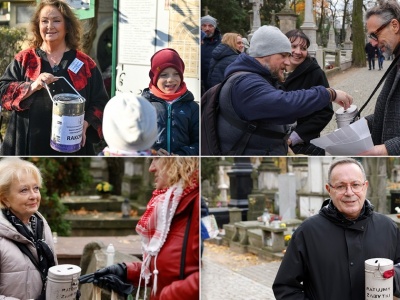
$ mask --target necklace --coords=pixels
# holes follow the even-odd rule
[[[68,50],[67,46],[63,52],[62,51],[61,57],[53,56],[51,56],[42,46],[41,49],[45,52],[50,64],[50,60],[53,64],[52,69],[54,74],[60,70],[60,65],[65,52]]]

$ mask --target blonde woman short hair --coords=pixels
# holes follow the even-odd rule
[[[8,157],[0,160],[0,208],[5,208],[5,204],[3,202],[4,197],[8,195],[12,183],[15,179],[19,180],[20,176],[23,174],[31,174],[37,181],[40,188],[43,181],[41,173],[39,169],[32,163],[28,161],[21,159],[17,157]]]

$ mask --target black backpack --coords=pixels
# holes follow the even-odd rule
[[[252,134],[257,134],[264,137],[280,139],[285,139],[287,135],[284,133],[273,131],[263,128],[257,128],[257,122],[253,122],[241,120],[238,116],[233,116],[226,114],[221,114],[222,117],[227,120],[230,124],[243,131],[243,133],[228,153],[222,153],[219,140],[217,122],[219,113],[222,113],[219,108],[219,102],[220,96],[226,98],[231,99],[232,87],[241,74],[248,73],[250,72],[235,72],[224,79],[224,81],[214,86],[205,92],[201,98],[201,155],[242,155]],[[230,85],[228,89],[228,95],[220,95],[222,88],[225,83]]]

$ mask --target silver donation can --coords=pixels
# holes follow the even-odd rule
[[[62,264],[60,265],[54,266],[49,269],[48,273],[46,289],[46,299],[53,300],[63,299],[64,300],[75,300],[78,289],[79,281],[79,277],[81,272],[81,268],[79,266],[67,264]]]
[[[340,107],[335,113],[337,125],[337,128],[341,128],[345,126],[350,125],[355,116],[357,115],[358,111],[357,107],[356,105],[352,105],[346,110],[345,111],[343,107]]]
[[[383,258],[373,258],[365,261],[365,300],[374,299],[393,299],[393,278],[394,274],[393,261],[389,259]]]
[[[65,93],[61,93],[53,97],[52,125],[50,145],[52,149],[60,152],[71,153],[80,150],[81,146],[85,108],[85,99],[80,95]]]

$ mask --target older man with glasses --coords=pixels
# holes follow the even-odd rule
[[[328,173],[328,179],[325,187],[330,196],[324,203],[319,213],[307,219],[297,228],[292,237],[274,282],[273,289],[276,299],[341,300],[365,300],[365,287],[364,264],[365,260],[373,258],[385,258],[393,260],[395,264],[400,262],[400,232],[395,222],[388,217],[373,211],[374,207],[366,198],[368,186],[368,182],[362,164],[355,159],[343,157],[332,161]],[[394,295],[398,296],[400,291],[397,278],[394,282]],[[395,266],[396,278],[400,267]],[[386,280],[394,280],[392,277]]]
[[[400,155],[400,85],[399,81],[400,73],[400,69],[396,66],[397,60],[400,54],[400,7],[397,1],[390,0],[372,8],[366,14],[366,21],[367,35],[372,46],[376,46],[389,58],[393,53],[396,58],[389,68],[385,83],[378,97],[376,104],[374,113],[366,117],[374,145],[374,148],[359,154],[362,155]]]

